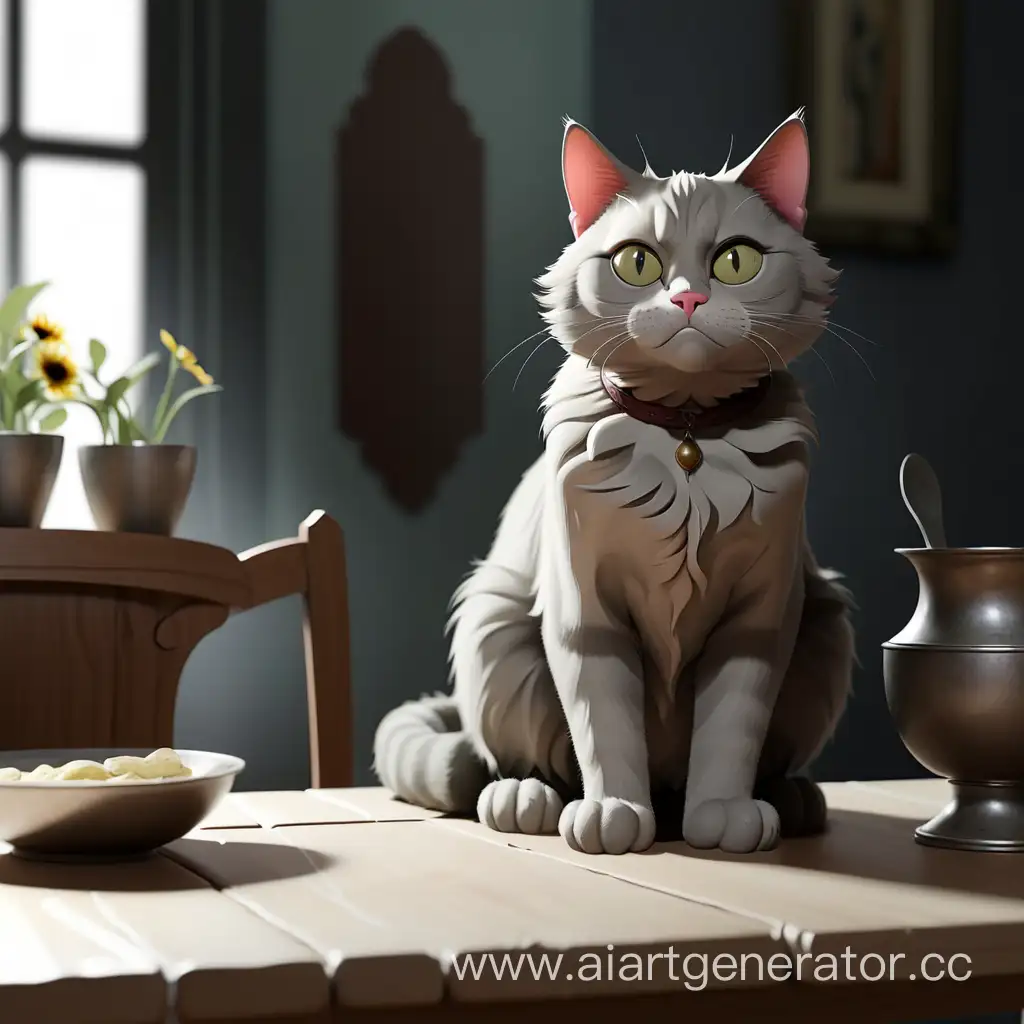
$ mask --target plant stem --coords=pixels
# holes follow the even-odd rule
[[[87,399],[67,399],[68,404],[82,405],[91,410],[98,420],[101,427],[101,431],[102,443],[106,445],[109,432],[109,417],[104,417],[95,401]]]
[[[153,421],[152,435],[154,439],[162,436],[161,427],[167,412],[172,392],[173,384],[178,368],[178,360],[175,354],[172,354],[169,361],[169,368],[166,383],[157,405]]]
[[[130,426],[134,426],[135,430],[141,435],[141,440],[148,444],[149,440],[137,422],[135,422],[130,404],[127,400],[127,398],[123,396],[119,404],[121,407],[121,414],[125,420]]]

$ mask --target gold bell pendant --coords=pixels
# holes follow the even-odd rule
[[[688,431],[675,451],[675,458],[679,466],[689,475],[698,469],[703,461],[703,454],[695,439]]]

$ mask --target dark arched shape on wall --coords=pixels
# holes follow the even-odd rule
[[[483,381],[484,161],[482,142],[473,132],[467,112],[452,97],[449,69],[437,47],[415,29],[403,28],[383,42],[368,66],[366,91],[354,104],[337,140],[338,254],[337,258],[339,423],[342,430],[361,445],[362,455],[400,507],[417,512],[429,503],[442,476],[455,464],[461,444],[481,430]]]

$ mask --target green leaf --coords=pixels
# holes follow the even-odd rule
[[[132,386],[159,364],[161,360],[161,353],[154,352],[147,355],[131,366],[122,376],[130,381],[128,387]]]
[[[35,338],[22,342],[12,348],[4,364],[5,369],[14,366],[19,358],[23,356],[37,345],[38,341]]]
[[[23,285],[13,288],[0,306],[0,333],[7,335],[13,334],[19,324],[24,321],[29,306],[39,293],[48,287],[49,281],[32,285]]]
[[[91,400],[84,403],[92,410],[100,426],[102,435],[102,444],[110,443],[112,432],[112,422],[113,414],[111,409],[101,400]]]
[[[16,413],[22,409],[31,402],[40,400],[43,394],[44,386],[42,380],[31,380],[18,391],[14,401],[14,412]]]
[[[107,350],[103,343],[97,339],[90,339],[89,344],[89,353],[92,371],[94,374],[98,374],[107,357]]]
[[[197,387],[189,390],[180,395],[170,408],[154,438],[154,443],[160,443],[166,435],[172,421],[185,405],[193,399],[202,395],[220,392],[224,389],[220,385],[212,384]]]
[[[117,420],[118,429],[117,442],[120,445],[131,445],[133,440],[131,425],[131,420],[119,409],[115,409]]]
[[[117,444],[122,445],[130,445],[136,441],[148,443],[146,436],[131,414],[130,408],[115,407],[113,411],[117,420]]]
[[[111,407],[115,407],[121,400],[134,382],[127,376],[122,376],[113,382],[107,390],[105,398],[105,403]]]
[[[3,388],[7,395],[13,400],[21,390],[28,383],[28,379],[16,369],[9,369],[3,376]]]
[[[65,408],[58,407],[52,409],[49,413],[40,419],[37,424],[38,428],[44,432],[52,432],[57,430],[65,424],[67,417],[67,412]]]

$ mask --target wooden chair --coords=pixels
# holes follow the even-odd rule
[[[352,782],[352,728],[346,564],[342,530],[326,513],[317,510],[302,523],[297,537],[262,545],[240,555],[215,546],[177,538],[85,531],[0,529],[0,749],[115,747],[122,749],[173,745],[174,713],[181,670],[198,641],[224,623],[228,616],[295,593],[303,596],[311,771],[313,787],[342,787]]]
[[[297,537],[264,544],[238,555],[247,573],[250,590],[249,609],[294,594],[302,594],[304,603],[303,626],[307,691],[312,788],[344,787],[352,784],[352,721],[349,618],[346,559],[343,535],[339,525],[323,511],[315,511],[302,523]]]

